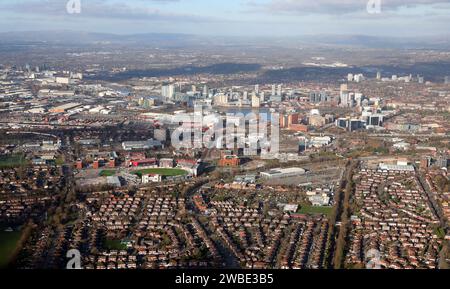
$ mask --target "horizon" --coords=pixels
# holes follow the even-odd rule
[[[58,30],[81,31],[92,33],[106,33],[120,35],[133,35],[154,33],[163,34],[183,34],[203,36],[248,37],[293,37],[313,35],[359,35],[379,37],[437,37],[450,34],[450,0],[412,0],[407,2],[398,0],[381,0],[380,6],[367,7],[369,3],[377,3],[376,0],[348,0],[343,2],[335,0],[320,0],[313,3],[305,0],[256,0],[252,1],[236,0],[225,1],[185,0],[152,0],[148,1],[136,0],[129,1],[117,0],[25,0],[17,1],[5,0],[0,5],[1,10],[0,32],[48,31],[58,26]]]

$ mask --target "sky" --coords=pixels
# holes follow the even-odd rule
[[[0,32],[52,30],[68,30],[122,34],[157,33],[177,33],[203,35],[232,36],[272,36],[325,35],[331,34],[342,35],[368,35],[390,37],[406,37],[450,35],[450,0],[1,0],[0,5]],[[77,2],[80,2],[81,11],[78,12]],[[373,4],[367,8],[369,1]]]

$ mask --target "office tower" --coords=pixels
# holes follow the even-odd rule
[[[377,80],[381,80],[382,77],[381,72],[377,72],[376,80],[377,78]]]
[[[162,89],[161,94],[166,100],[170,100],[174,98],[175,94],[175,89],[174,85],[170,84],[172,85],[166,85],[162,86]]]
[[[251,104],[252,102],[252,107],[255,108],[259,108],[260,106],[260,98],[255,94],[257,93],[253,93],[252,95]]]
[[[277,94],[278,96],[282,96],[282,85],[278,85]]]
[[[311,92],[310,95],[310,103],[316,103],[317,101],[316,102],[317,97],[317,93],[315,92]]]
[[[258,94],[260,93],[259,89],[259,85],[257,85],[259,84],[255,85],[255,93]]]
[[[358,83],[361,82],[365,79],[363,74],[358,74],[354,76],[354,81]]]
[[[343,107],[346,107],[348,102],[349,93],[348,92],[348,85],[346,84],[341,84],[340,88],[339,105]]]
[[[420,76],[418,76],[418,81],[421,85],[422,84],[425,82],[424,77]]]
[[[348,82],[352,82],[354,79],[354,75],[350,73],[349,73],[347,77]]]
[[[274,85],[272,85],[272,95],[271,93],[272,96],[276,95],[276,86]]]
[[[196,85],[192,85],[192,92],[196,93],[197,91]]]
[[[221,106],[222,105],[226,105],[228,102],[228,96],[225,94],[219,94],[214,96],[214,101],[215,105]]]
[[[266,93],[262,92],[260,94],[260,103],[266,102],[265,101],[265,94]]]
[[[355,93],[355,101],[357,106],[361,106],[363,98],[363,97],[362,93]]]
[[[205,98],[209,96],[209,90],[207,86],[205,85],[203,88],[203,93],[202,93]]]
[[[243,99],[246,100],[248,99],[248,93],[249,92],[245,91],[243,93]]]

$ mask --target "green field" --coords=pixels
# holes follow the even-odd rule
[[[13,256],[12,256],[19,240],[21,236],[21,232],[19,231],[10,232],[6,232],[5,233],[4,228],[0,228],[0,268],[1,268],[5,267]]]
[[[104,244],[105,248],[109,250],[126,250],[127,248],[127,246],[121,242],[121,240],[106,239]]]
[[[104,177],[113,176],[117,173],[116,172],[115,170],[104,170],[100,172],[100,176]]]
[[[27,164],[27,162],[23,155],[11,155],[9,156],[0,156],[0,168],[14,168],[19,167],[23,165]]]
[[[299,209],[298,213],[301,214],[313,214],[311,215],[319,214],[328,215],[331,213],[332,209],[332,207],[325,207],[307,206],[303,206]]]
[[[145,174],[156,174],[164,176],[169,176],[167,177],[174,176],[178,176],[187,175],[187,173],[185,170],[179,169],[159,168],[154,168],[150,169],[145,169],[132,172],[140,177]]]
[[[61,166],[64,165],[65,161],[64,157],[62,156],[58,157],[55,161],[55,163],[57,166]]]

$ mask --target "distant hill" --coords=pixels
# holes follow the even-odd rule
[[[450,49],[450,35],[437,37],[403,38],[369,36],[365,35],[308,35],[293,37],[227,37],[201,36],[185,34],[173,34],[155,33],[124,35],[120,35],[112,33],[98,33],[71,31],[29,31],[27,32],[12,32],[0,33],[0,43],[6,44],[29,43],[34,43],[92,45],[98,44],[147,45],[158,47],[175,47],[207,45],[217,46],[236,45],[257,45],[261,44],[277,46],[308,45],[351,46],[373,48],[403,48],[426,49]]]
[[[170,46],[191,45],[201,40],[194,35],[176,34],[162,34],[156,33],[129,35],[121,35],[102,33],[97,33],[70,31],[30,31],[28,32],[12,32],[0,33],[0,43],[38,43],[61,44],[83,44],[85,45],[103,43],[104,44],[152,44],[164,46]]]

